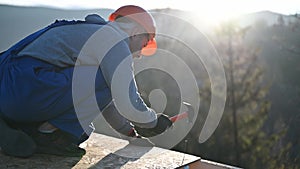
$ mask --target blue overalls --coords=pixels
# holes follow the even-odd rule
[[[51,26],[32,34],[4,53],[0,58],[0,115],[7,119],[11,120],[15,122],[26,123],[44,122],[47,121],[58,128],[79,138],[85,133],[89,134],[94,130],[90,123],[100,114],[93,107],[88,105],[92,103],[92,95],[87,95],[82,98],[82,101],[75,104],[83,104],[85,111],[81,114],[76,114],[72,97],[72,80],[74,68],[72,65],[64,64],[62,66],[48,62],[38,57],[33,57],[34,53],[31,55],[24,54],[20,57],[19,52],[28,43],[34,44],[35,40],[41,35],[50,30]],[[110,84],[114,71],[118,65],[125,58],[132,57],[126,39],[121,41],[111,48],[102,61],[105,68],[101,69],[92,65],[83,65],[77,66],[78,72],[83,73],[83,78],[88,78],[92,71],[97,70],[97,75],[95,79],[95,94],[98,106],[101,112],[112,100]],[[146,111],[146,114],[142,118],[150,122],[156,120],[155,112],[146,106],[138,94],[135,82],[130,84],[129,94],[135,107],[140,110]],[[62,47],[52,48],[60,45],[57,44],[47,47],[42,46],[41,48],[34,46],[33,52],[40,50],[41,56],[48,58],[56,57],[56,53],[62,53],[66,51],[65,47],[70,47],[70,50],[76,50],[67,45]],[[126,120],[122,119],[118,119],[115,123],[122,122],[128,126]],[[82,25],[86,25],[86,22],[79,21],[78,23]],[[127,75],[132,76],[132,72],[128,72]],[[77,44],[77,50],[82,47]],[[96,23],[90,22],[91,26]],[[80,42],[82,46],[85,42]],[[49,52],[44,52],[49,48]],[[131,67],[130,63],[126,66]],[[59,58],[54,60],[55,63]],[[70,24],[78,24],[76,22]],[[65,21],[62,22],[63,26]],[[68,60],[72,61],[72,58]]]
[[[27,56],[17,57],[18,50],[22,50],[22,44],[30,43],[30,41],[35,39],[49,29],[58,26],[69,24],[80,24],[85,22],[78,22],[72,21],[71,23],[63,21],[63,23],[57,23],[37,32],[26,38],[21,43],[16,45],[7,51],[3,53],[0,59],[0,77],[1,81],[0,86],[0,113],[5,118],[16,122],[27,123],[42,122],[47,121],[59,128],[79,138],[80,138],[84,131],[79,121],[74,109],[72,97],[72,76],[74,68],[72,67],[61,68],[47,62]],[[112,100],[110,92],[100,69],[98,69],[95,83],[96,89],[96,96],[99,108],[101,110]],[[87,117],[85,120],[88,126],[98,114],[87,109],[85,116]],[[77,69],[82,69],[83,72],[87,73],[92,70],[92,66],[82,66]],[[90,132],[94,129],[91,125]],[[84,101],[88,103],[88,98]]]

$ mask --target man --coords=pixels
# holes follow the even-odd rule
[[[69,156],[82,156],[86,151],[77,145],[86,140],[93,130],[91,123],[99,114],[98,107],[102,112],[103,116],[113,128],[125,136],[138,137],[134,129],[140,130],[140,134],[147,132],[160,134],[173,124],[165,115],[157,116],[155,111],[147,107],[141,98],[137,90],[132,66],[134,58],[140,57],[143,51],[149,53],[148,44],[155,46],[155,23],[150,13],[138,6],[128,5],[120,8],[110,15],[110,23],[96,14],[87,16],[84,21],[59,21],[29,36],[2,54],[0,58],[0,132],[0,146],[5,153],[12,156],[27,157],[36,152],[41,153]],[[91,78],[96,88],[90,88],[88,82]],[[98,106],[93,105],[94,98]],[[95,79],[93,79],[93,73],[95,73]],[[116,71],[120,69],[121,73]]]

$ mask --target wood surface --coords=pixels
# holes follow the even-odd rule
[[[130,145],[128,141],[119,139],[101,134],[93,133],[89,139],[80,146],[86,149],[87,153],[82,158],[72,157],[63,157],[51,155],[36,154],[29,158],[18,158],[7,156],[0,152],[0,168],[3,169],[7,168],[38,169],[45,168],[50,169],[63,168],[61,169],[70,168],[78,169],[87,168],[93,168],[97,169],[104,168],[141,169],[170,169],[177,168],[196,161],[200,161],[200,157],[155,147],[141,147]]]

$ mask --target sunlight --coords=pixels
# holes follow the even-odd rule
[[[241,7],[239,7],[243,5],[241,3],[234,0],[230,0],[226,1],[208,1],[204,4],[194,7],[193,6],[192,12],[194,13],[204,21],[209,24],[214,25],[218,24],[236,17],[244,13],[248,12],[248,10],[246,10]],[[248,6],[249,9],[252,9],[252,6]]]
[[[66,0],[62,1],[58,0],[13,0],[15,1],[7,0],[0,0],[0,4],[5,4],[27,6],[33,6],[38,5],[72,9],[80,9],[103,8],[107,8],[116,9],[123,5],[134,4],[142,7],[146,9],[165,8],[172,8],[181,10],[192,11],[196,13],[201,17],[205,17],[211,23],[215,23],[238,15],[247,13],[260,11],[265,10],[269,10],[275,12],[286,14],[294,14],[299,11],[300,1],[292,0],[263,0],[265,1],[257,0],[204,0],[196,1],[197,3],[193,0],[162,0],[164,1],[158,0],[145,1],[137,0],[112,0],[108,1],[90,0],[84,0],[86,1],[78,0]]]
[[[202,18],[203,21],[208,24],[212,25],[216,25],[220,23],[231,19],[239,15],[239,13],[232,12],[224,10],[221,9],[220,11],[219,9],[213,12],[211,11],[200,11],[194,12],[198,17]]]
[[[67,0],[63,1],[55,0],[45,0],[41,1],[37,0],[0,0],[0,4],[14,4],[24,6],[36,6],[36,5],[61,8],[72,9],[78,9],[107,8],[116,9],[121,6],[124,5],[132,4],[140,6],[147,10],[169,8],[192,12],[195,16],[199,18],[206,23],[212,25],[217,25],[221,22],[237,17],[241,15],[265,10],[286,14],[294,14],[299,12],[300,1],[290,0],[284,0],[286,1],[278,0],[263,0],[265,1],[257,0],[208,0],[202,1],[204,0],[197,1],[197,3],[193,0],[163,0],[165,1],[157,0],[148,1],[134,0],[113,0],[109,1],[89,0],[84,1],[80,0]]]

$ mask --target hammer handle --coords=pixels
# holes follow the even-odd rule
[[[184,112],[182,113],[181,113],[172,117],[170,117],[170,119],[173,123],[177,121],[188,117],[188,112]]]

